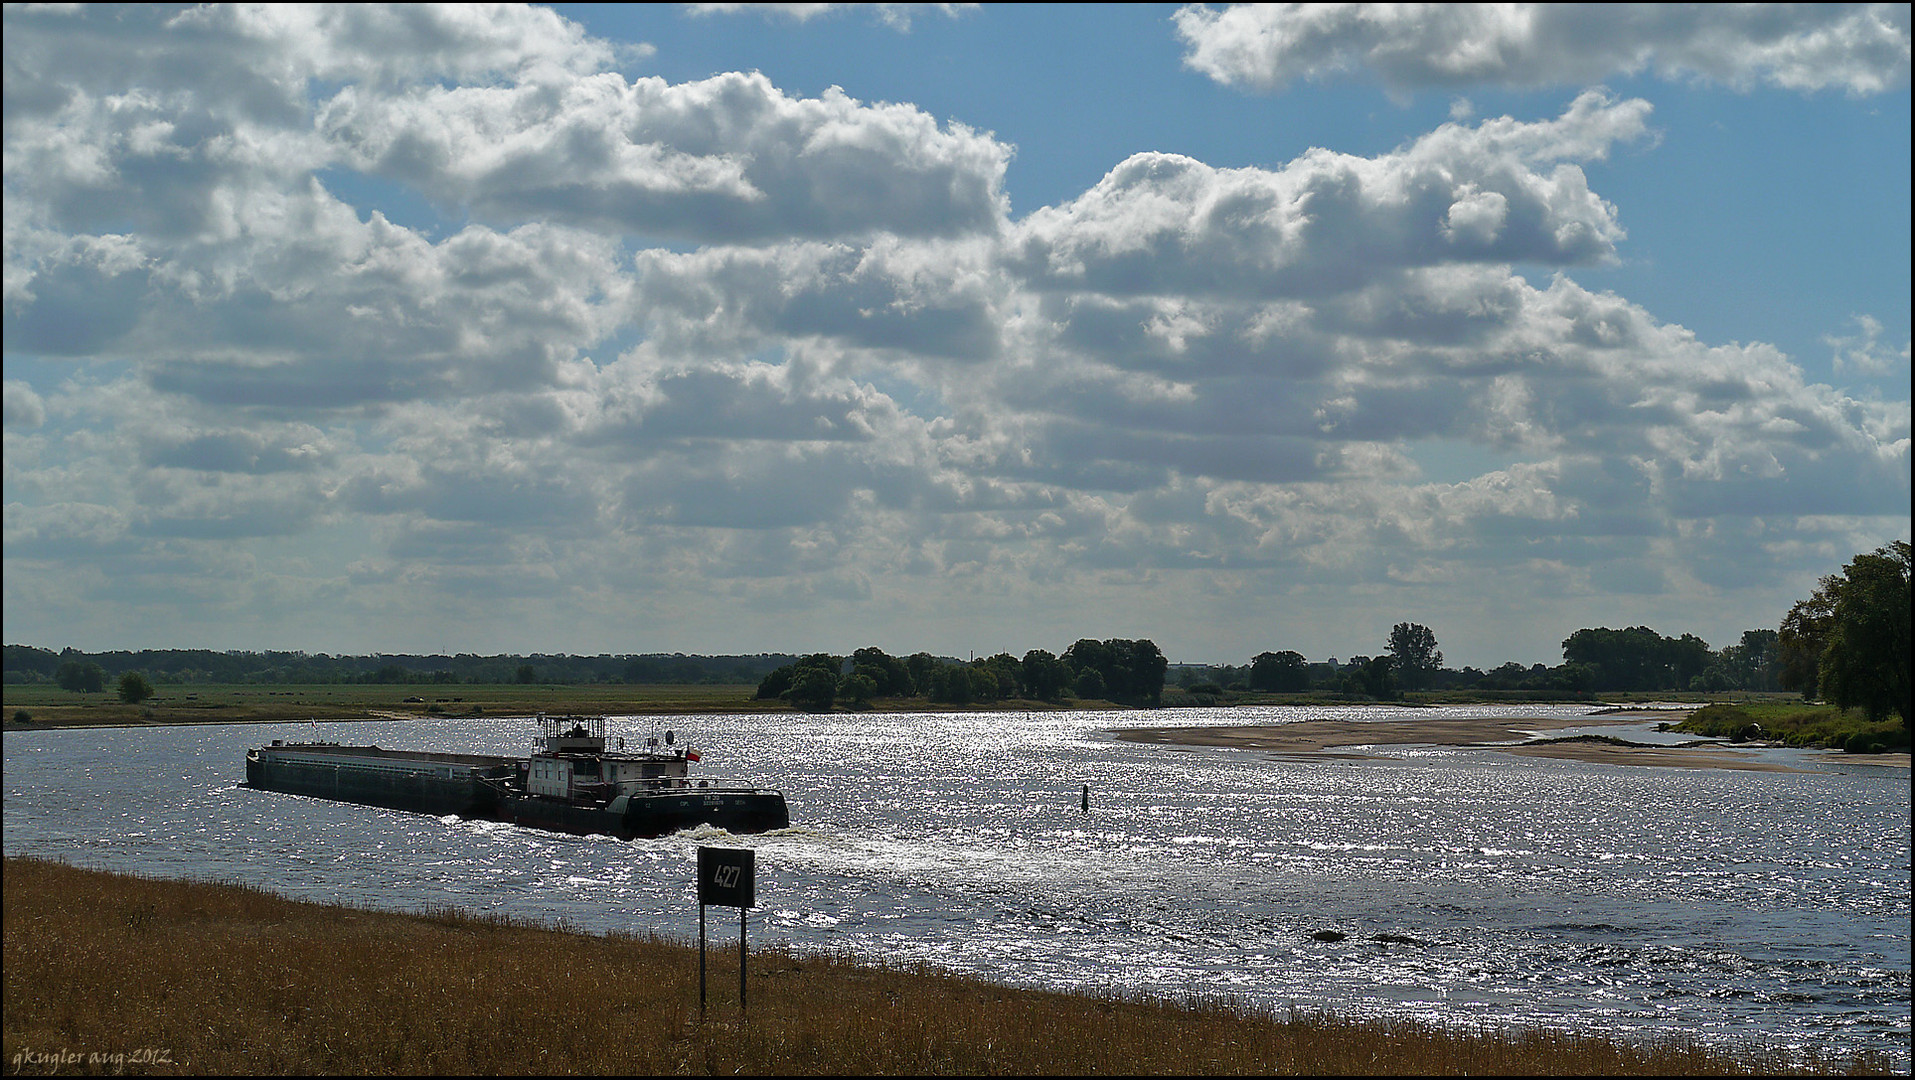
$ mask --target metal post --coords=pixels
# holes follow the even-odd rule
[[[706,1010],[706,933],[705,906],[702,902],[699,906],[700,976],[700,1004],[701,1022],[704,1018]]]
[[[740,1005],[741,1015],[746,1011],[746,960],[747,956],[746,935],[746,921],[749,909],[740,906]]]

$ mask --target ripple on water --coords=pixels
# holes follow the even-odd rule
[[[700,844],[757,849],[758,935],[808,948],[926,963],[1013,983],[1171,994],[1215,993],[1278,1007],[1294,1004],[1441,1021],[1533,1023],[1574,1030],[1693,1035],[1714,1042],[1886,1054],[1895,1068],[1909,1068],[1909,805],[1906,774],[1836,767],[1804,774],[1616,768],[1536,759],[1494,762],[1467,755],[1420,755],[1388,762],[1276,760],[1260,754],[1124,743],[1099,734],[1106,727],[1397,717],[1400,711],[1273,708],[1124,713],[777,716],[660,720],[695,738],[712,779],[767,780],[787,792],[794,825],[754,837],[710,829],[629,843],[393,812],[236,789],[245,748],[284,732],[256,726],[6,734],[5,849],[142,874],[249,881],[291,896],[404,909],[453,905],[589,929],[697,935],[690,865]],[[321,736],[398,747],[513,753],[524,744],[523,724],[505,719],[345,724]],[[1580,710],[1534,706],[1499,710],[1545,729],[1573,725]],[[1475,708],[1416,711],[1415,716],[1481,715]]]

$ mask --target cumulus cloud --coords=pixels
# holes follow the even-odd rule
[[[1824,336],[1823,341],[1834,350],[1833,362],[1835,372],[1874,376],[1891,375],[1898,369],[1906,370],[1910,362],[1910,343],[1905,339],[1898,352],[1882,340],[1884,328],[1879,320],[1863,313],[1854,317],[1855,332],[1850,334],[1832,334]]]
[[[994,355],[1000,346],[999,311],[1006,288],[990,262],[994,250],[988,245],[900,243],[896,238],[882,238],[865,245],[801,243],[769,248],[713,248],[685,254],[654,250],[637,256],[637,310],[656,343],[709,356],[771,340],[823,337],[850,349],[890,351],[902,357],[977,361]]]
[[[4,424],[6,428],[28,430],[40,427],[46,420],[46,410],[42,398],[24,381],[9,379],[4,381]]]
[[[1598,82],[1647,70],[1668,79],[1695,78],[1741,88],[1760,82],[1802,92],[1836,88],[1858,95],[1878,93],[1907,82],[1910,64],[1909,8],[1899,4],[1732,5],[1510,4],[1245,4],[1221,10],[1189,4],[1174,16],[1188,66],[1226,84],[1275,91],[1299,79],[1322,79],[1349,74],[1372,78],[1396,92],[1486,84],[1526,87]]]
[[[729,73],[685,85],[606,73],[565,83],[423,89],[397,98],[345,88],[320,111],[319,128],[357,169],[404,181],[438,200],[507,221],[534,217],[657,237],[719,242],[864,234],[880,230],[905,235],[951,235],[994,228],[1007,206],[1000,187],[1010,149],[959,124],[946,128],[910,105],[864,106],[834,87],[818,99],[789,99],[760,74]]]
[[[1343,293],[1410,267],[1473,262],[1587,264],[1610,258],[1623,234],[1613,208],[1592,193],[1579,166],[1561,159],[1601,157],[1612,142],[1644,137],[1649,106],[1641,101],[1616,102],[1594,91],[1583,95],[1556,121],[1533,124],[1504,119],[1468,128],[1449,124],[1401,151],[1369,159],[1315,149],[1281,170],[1217,169],[1190,158],[1156,153],[1133,155],[1072,203],[1037,211],[1020,224],[1013,239],[1013,265],[1042,288],[1082,288],[1105,293],[1235,293],[1269,298]]]
[[[1583,287],[1570,274],[1626,252],[1626,212],[1593,189],[1585,165],[1655,138],[1649,103],[1586,91],[1554,117],[1482,117],[1460,102],[1448,123],[1379,154],[1314,149],[1271,167],[1221,168],[1187,155],[1135,153],[1075,197],[1014,220],[1003,191],[1010,146],[912,107],[789,94],[759,73],[675,83],[610,71],[619,52],[545,10],[267,8],[7,10],[6,331],[7,560],[148,603],[156,627],[189,600],[265,611],[299,597],[350,626],[405,622],[425,608],[477,626],[506,613],[529,632],[623,634],[643,616],[715,643],[745,620],[814,633],[819,611],[878,604],[932,621],[985,603],[1072,636],[1119,631],[1061,624],[1100,583],[1241,597],[1307,580],[1346,596],[1404,585],[1487,591],[1659,590],[1663,570],[1741,554],[1772,575],[1908,506],[1909,409],[1820,386],[1772,346],[1706,343],[1633,299]],[[1827,340],[1844,372],[1907,370],[1872,318]],[[363,194],[370,179],[440,208],[437,230],[395,223]],[[1468,447],[1477,465],[1435,478],[1428,447]],[[221,567],[244,564],[244,584],[220,593]]]

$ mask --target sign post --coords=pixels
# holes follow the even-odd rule
[[[755,853],[752,849],[701,848],[697,848],[697,879],[700,937],[700,1006],[702,1019],[706,1006],[706,940],[705,909],[706,905],[735,906],[740,910],[740,1006],[742,1014],[746,1007],[746,930],[748,909],[755,905]]]

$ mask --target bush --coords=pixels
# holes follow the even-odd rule
[[[1709,736],[1724,737],[1734,737],[1748,729],[1755,721],[1753,716],[1742,708],[1723,704],[1711,704],[1695,711],[1682,723],[1677,726],[1678,730]]]
[[[120,699],[127,704],[139,704],[154,695],[154,689],[139,672],[126,672],[119,681],[118,692]]]
[[[1881,753],[1886,749],[1886,745],[1879,736],[1868,732],[1857,732],[1846,739],[1843,748],[1846,753]]]
[[[78,693],[96,693],[104,690],[105,682],[105,671],[96,663],[82,663],[70,660],[62,664],[56,674],[56,682],[61,688]]]

